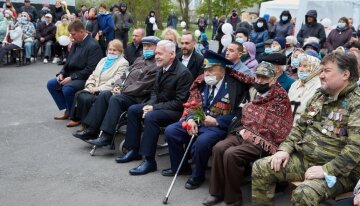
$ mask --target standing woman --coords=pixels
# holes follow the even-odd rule
[[[107,56],[102,59],[97,65],[93,72],[86,81],[84,89],[77,92],[75,96],[71,111],[70,118],[71,120],[67,123],[67,127],[70,127],[79,125],[81,120],[86,116],[90,109],[98,94],[103,91],[111,90],[113,85],[117,79],[119,79],[125,70],[129,65],[128,61],[123,57],[123,43],[119,40],[115,39],[115,40],[110,41],[107,50]]]
[[[273,38],[278,37],[284,37],[291,36],[293,31],[293,28],[292,17],[289,11],[287,10],[286,10],[282,12],[280,16],[280,21],[276,23],[270,32],[270,36]]]
[[[68,30],[69,20],[69,16],[66,14],[62,16],[61,23],[57,25],[56,35],[55,52],[55,58],[54,58],[52,63],[56,64],[63,65],[65,64],[68,53],[67,46],[60,45],[59,40],[59,39],[61,36],[65,36],[70,37],[70,33]]]
[[[66,12],[63,8],[61,4],[61,1],[60,0],[56,0],[55,4],[54,19],[53,21],[56,23],[61,21],[62,16],[66,14]]]
[[[106,5],[104,4],[100,4],[99,7],[98,12],[99,10],[98,14],[97,19],[98,17],[99,31],[99,43],[103,51],[104,56],[106,56],[106,49],[109,42],[114,39],[114,31],[115,27],[113,18],[111,14],[111,13],[106,10]]]
[[[17,19],[17,13],[14,7],[11,2],[12,1],[6,1],[5,5],[4,12],[7,10],[11,11],[12,12],[12,16],[16,19]]]
[[[23,37],[25,52],[26,62],[24,63],[29,64],[30,64],[31,61],[30,61],[32,53],[32,47],[35,35],[36,35],[36,31],[33,23],[30,22],[30,17],[27,12],[23,12],[19,15],[17,24],[20,25],[21,28],[23,32]]]
[[[157,21],[155,16],[155,12],[154,11],[150,11],[148,16],[147,16],[145,21],[146,27],[146,36],[154,36],[155,32],[154,28],[154,24],[156,24],[156,20]],[[150,22],[150,18],[152,18],[152,16],[155,20],[155,22],[153,23]]]
[[[328,52],[331,52],[340,46],[344,46],[345,44],[349,42],[352,36],[352,30],[349,26],[349,22],[347,18],[345,17],[341,17],[338,22],[337,27],[331,31],[326,40],[325,45],[325,46],[328,50]]]
[[[96,37],[99,30],[99,27],[97,17],[97,12],[95,7],[90,7],[88,11],[84,13],[84,26],[86,30],[90,33],[93,38],[95,38]]]
[[[260,54],[264,53],[265,49],[265,40],[266,42],[269,38],[269,36],[267,24],[264,18],[258,18],[258,19],[254,25],[254,30],[251,31],[250,36],[250,41],[254,43],[256,47],[256,59],[259,59]]]
[[[223,15],[219,18],[219,22],[216,32],[215,40],[217,40],[219,45],[218,48],[217,54],[221,54],[224,47],[221,42],[221,38],[225,35],[224,34],[222,31],[222,26],[225,22],[226,18],[225,15]]]

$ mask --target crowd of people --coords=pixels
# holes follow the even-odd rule
[[[66,127],[81,126],[72,136],[93,145],[103,146],[112,145],[120,115],[127,113],[127,126],[124,146],[128,152],[115,158],[116,162],[122,164],[142,159],[138,166],[129,170],[130,175],[145,175],[158,169],[155,155],[159,136],[163,128],[169,151],[170,165],[160,173],[164,176],[174,176],[180,166],[179,175],[189,175],[185,188],[191,190],[200,187],[204,181],[209,159],[212,154],[209,194],[203,201],[203,205],[215,205],[219,203],[236,206],[242,204],[241,182],[252,169],[252,205],[274,205],[276,182],[302,181],[291,194],[292,205],[315,205],[355,188],[353,200],[338,201],[337,205],[360,205],[359,186],[355,184],[360,178],[360,120],[360,91],[359,84],[360,56],[358,34],[353,27],[349,18],[341,17],[336,27],[327,33],[323,24],[317,22],[317,10],[310,10],[305,17],[305,22],[295,37],[294,32],[294,20],[289,11],[283,11],[277,22],[275,17],[267,15],[247,21],[239,17],[235,8],[229,18],[222,16],[213,20],[213,39],[219,41],[219,51],[213,51],[206,47],[197,53],[197,36],[186,30],[180,35],[176,30],[177,19],[175,14],[169,17],[168,28],[162,31],[161,39],[155,36],[156,24],[155,12],[151,10],[146,18],[146,28],[133,28],[132,41],[128,44],[128,32],[133,26],[133,20],[125,2],[111,8],[111,14],[104,4],[87,9],[84,5],[73,18],[66,6],[66,2],[56,1],[54,13],[47,3],[40,11],[36,11],[27,0],[21,12],[16,12],[8,0],[0,17],[0,34],[4,39],[0,52],[0,60],[8,51],[24,46],[27,63],[37,56],[39,48],[43,48],[44,64],[53,57],[53,63],[64,64],[55,77],[47,82],[47,87],[58,108],[65,111],[55,120],[68,120]],[[221,39],[224,35],[222,28],[228,22],[233,28],[232,43],[222,45]],[[198,24],[200,32],[205,32],[208,22],[201,14]],[[185,147],[189,144],[191,137],[195,137],[190,154],[185,154]],[[64,35],[71,39],[67,45],[62,43]],[[184,154],[186,158],[185,164],[179,165]]]

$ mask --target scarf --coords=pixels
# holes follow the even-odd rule
[[[111,58],[107,57],[105,59],[104,65],[100,72],[100,74],[101,74],[109,69],[114,64],[116,60],[120,59],[120,54],[117,58],[109,57]]]
[[[300,64],[305,64],[307,65],[309,69],[308,74],[309,72],[309,76],[304,80],[301,80],[301,85],[299,86],[304,86],[305,83],[309,81],[316,76],[318,76],[320,73],[320,65],[321,61],[317,58],[309,55],[303,54],[301,54],[298,56]]]
[[[273,154],[276,152],[279,145],[288,135],[292,129],[293,119],[290,101],[286,92],[281,86],[280,84],[276,83],[269,90],[267,95],[263,97],[246,104],[245,105],[242,110],[242,120],[241,118],[242,127],[235,129],[239,131],[245,128],[248,132],[244,134],[250,137],[246,139],[256,145],[259,144],[264,150]]]

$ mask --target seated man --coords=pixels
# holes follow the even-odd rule
[[[82,121],[82,124],[87,128],[83,131],[80,131],[73,134],[74,136],[83,140],[90,139],[95,139],[93,140],[89,140],[88,143],[100,146],[107,145],[111,143],[120,115],[127,110],[132,105],[141,103],[150,98],[150,92],[153,88],[153,87],[158,69],[155,62],[155,54],[156,44],[161,40],[158,38],[153,36],[142,38],[143,52],[143,57],[138,57],[135,61],[133,65],[128,68],[128,72],[124,72],[121,78],[115,82],[113,90],[101,92],[89,111],[89,112]],[[97,131],[102,130],[101,136],[97,137]]]
[[[189,69],[192,74],[194,79],[196,79],[199,75],[203,73],[203,67],[202,69],[204,58],[201,54],[197,53],[195,49],[196,41],[192,33],[190,32],[184,32],[181,38],[181,51],[178,55],[177,53],[177,58]]]
[[[56,120],[63,120],[68,119],[69,115],[70,115],[75,93],[79,90],[84,89],[85,82],[96,67],[96,66],[102,57],[101,49],[97,41],[88,34],[80,20],[75,20],[69,24],[68,29],[72,36],[75,42],[72,46],[66,62],[61,71],[55,76],[57,77],[48,81],[47,86],[48,90],[52,96],[56,104],[60,110],[66,109],[62,116],[55,117]]]
[[[276,182],[293,181],[304,181],[292,193],[291,202],[295,205],[316,205],[343,192],[351,191],[360,177],[360,152],[359,148],[360,142],[360,123],[359,119],[360,113],[360,89],[356,83],[359,77],[357,70],[357,62],[355,57],[351,54],[331,53],[326,56],[321,63],[321,71],[320,76],[321,88],[308,103],[308,106],[287,138],[279,147],[276,153],[270,157],[258,160],[253,164],[252,175],[252,205],[274,205],[275,187]]]
[[[155,83],[154,90],[149,101],[142,104],[136,104],[129,107],[128,112],[128,120],[126,136],[124,145],[129,151],[126,155],[115,158],[118,163],[124,163],[141,158],[140,154],[146,158],[138,167],[134,168],[128,172],[132,175],[143,175],[153,171],[157,170],[157,165],[155,159],[155,155],[158,139],[160,132],[160,128],[175,122],[180,118],[183,111],[183,104],[188,97],[189,89],[193,80],[191,72],[176,58],[175,49],[175,44],[168,40],[162,40],[157,44],[155,57],[157,66],[159,67]],[[142,121],[144,122],[143,135],[141,135],[142,129]]]
[[[49,59],[51,56],[51,52],[52,48],[51,48],[56,39],[55,40],[56,31],[56,27],[52,22],[52,15],[49,13],[45,15],[45,22],[40,22],[36,30],[36,36],[34,41],[33,42],[33,52],[34,58],[36,58],[38,53],[38,51],[41,45],[45,45],[44,58],[44,63],[48,63]]]
[[[246,75],[253,76],[254,76],[251,71],[241,60],[241,58],[243,54],[243,46],[241,43],[237,42],[231,42],[233,43],[229,44],[226,50],[226,56],[225,54],[226,59],[227,59],[232,62],[232,66],[235,71],[240,72]]]
[[[250,167],[250,163],[264,156],[275,153],[277,148],[290,132],[292,127],[292,114],[290,101],[286,92],[276,81],[275,74],[275,68],[271,63],[263,62],[257,67],[254,87],[255,91],[251,92],[252,102],[245,104],[242,111],[242,116],[238,117],[238,122],[239,126],[235,126],[228,137],[216,144],[213,149],[213,159],[209,192],[210,196],[205,199],[203,205],[214,205],[223,200],[228,205],[241,205],[242,201],[241,182],[244,176],[245,168]]]
[[[291,86],[295,81],[295,80],[291,78],[285,73],[283,68],[285,67],[286,69],[286,57],[284,54],[276,53],[271,53],[263,58],[262,60],[273,64],[275,67],[276,77],[279,84],[288,92]]]
[[[168,143],[171,163],[171,168],[163,170],[162,175],[167,176],[173,176],[179,166],[181,159],[184,154],[184,145],[189,143],[190,136],[195,135],[197,136],[192,147],[192,157],[195,164],[192,174],[185,186],[188,189],[194,189],[199,187],[205,179],[205,172],[208,160],[211,154],[212,148],[216,143],[226,137],[227,131],[232,119],[237,115],[241,115],[241,111],[240,104],[246,102],[249,98],[248,86],[241,83],[229,75],[232,69],[226,70],[226,65],[231,65],[231,62],[223,57],[211,51],[206,51],[204,54],[205,69],[204,74],[198,77],[194,82],[191,88],[190,97],[188,102],[197,103],[202,112],[205,117],[199,121],[197,113],[192,108],[185,111],[184,119],[167,127],[165,131],[166,138]],[[186,129],[182,128],[183,121],[190,126]],[[182,171],[184,172],[190,165],[184,165]]]

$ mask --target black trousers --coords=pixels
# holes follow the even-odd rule
[[[115,38],[120,40],[121,41],[122,41],[124,49],[126,49],[128,42],[128,31],[118,30],[116,30],[115,33]]]
[[[92,106],[90,110],[82,122],[84,124],[96,130],[101,130],[109,134],[114,134],[116,127],[118,121],[121,114],[126,111],[132,105],[137,103],[136,99],[130,96],[123,94],[118,94],[114,95],[109,91],[102,91],[98,96],[96,100]]]
[[[87,91],[83,90],[82,90],[75,92],[75,95],[71,111],[70,115],[70,119],[72,120],[79,121],[83,119],[88,113],[96,99],[96,95],[92,94]]]

